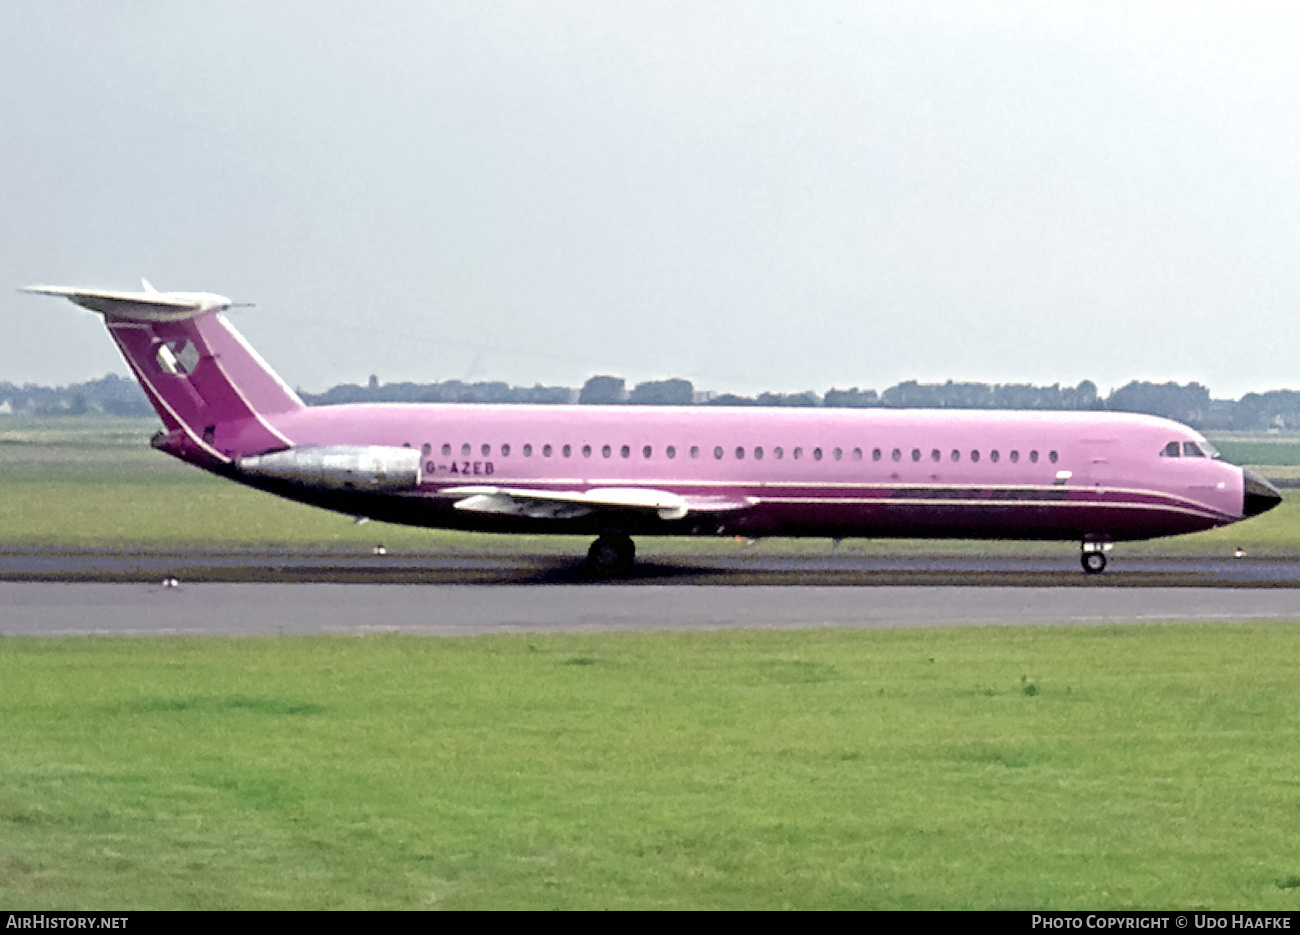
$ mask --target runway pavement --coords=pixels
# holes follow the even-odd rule
[[[0,554],[0,635],[232,635],[409,633],[444,636],[587,631],[1061,624],[1126,624],[1170,620],[1186,622],[1300,621],[1300,559],[1124,558],[1101,576],[1084,575],[1075,562],[1063,557],[722,555],[642,561],[631,578],[592,584],[575,558],[484,555],[374,555],[235,553],[79,552],[29,550]]]
[[[208,584],[146,585],[0,583],[0,635],[231,635],[408,633],[446,636],[525,632],[842,627],[884,628],[921,626],[1134,623],[1173,620],[1192,622],[1300,619],[1300,591],[1285,589],[1118,588],[1102,589],[922,587],[849,588],[756,586],[610,588],[602,586],[445,586]]]
[[[610,587],[677,585],[896,586],[1057,587],[1084,588],[1163,587],[1300,588],[1300,556],[1234,558],[1221,556],[1151,557],[1118,554],[1103,575],[1085,575],[1073,555],[1039,556],[729,553],[642,558],[630,577],[605,583]],[[0,552],[0,581],[146,583],[174,577],[185,583],[531,584],[538,585],[591,584],[582,559],[572,556],[451,553],[385,555],[330,553],[108,551],[28,550]]]
[[[400,633],[449,636],[512,633],[844,627],[873,628],[941,626],[1053,624],[1126,624],[1172,620],[1187,622],[1300,621],[1300,591],[1285,589],[1118,588],[1102,589],[923,587],[900,588],[786,587],[781,586],[686,588],[666,586],[615,588],[600,586],[447,586],[208,584],[154,585],[18,583],[0,583],[0,635],[116,635],[120,636],[330,634]]]

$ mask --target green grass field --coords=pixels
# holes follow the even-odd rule
[[[1293,433],[1253,433],[1234,432],[1215,435],[1210,439],[1226,460],[1238,464],[1245,464],[1266,468],[1277,466],[1291,466],[1300,465],[1300,439]]]
[[[1300,628],[1279,625],[624,634],[432,639],[406,637],[122,640],[0,639],[0,902],[13,908],[780,908],[1300,908],[1300,679]]]

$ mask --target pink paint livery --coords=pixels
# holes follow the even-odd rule
[[[1084,570],[1101,572],[1110,543],[1192,532],[1236,522],[1277,506],[1281,494],[1263,479],[1219,459],[1203,437],[1184,425],[1158,418],[1131,414],[979,411],[372,404],[306,407],[223,318],[230,300],[207,293],[159,293],[146,283],[142,293],[35,286],[25,291],[58,295],[98,312],[164,423],[154,446],[189,463],[271,493],[352,515],[411,525],[508,533],[586,533],[598,536],[589,556],[593,568],[608,573],[624,572],[633,564],[633,534],[1079,540]]]

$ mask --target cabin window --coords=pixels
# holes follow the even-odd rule
[[[607,444],[603,446],[601,451],[602,457],[607,458],[611,457],[612,450],[610,445]]]
[[[1039,459],[1039,455],[1037,450],[1031,450],[1029,457],[1030,463],[1036,464]]]
[[[979,450],[972,450],[970,453],[970,460],[974,463],[978,463],[980,459],[980,454]]]
[[[511,447],[508,443],[500,445],[500,452],[502,457],[507,457],[510,455]]]
[[[642,454],[644,459],[650,459],[652,456],[652,446],[647,445],[642,448]]]
[[[461,454],[463,457],[467,457],[471,456],[472,450],[472,446],[468,443],[463,443],[461,447]]]
[[[674,445],[669,445],[666,449],[666,455],[670,460],[675,459],[676,453],[676,449]]]
[[[693,459],[698,459],[700,452],[699,446],[691,446],[690,451],[690,457]]]
[[[487,444],[483,444],[480,449],[482,457],[489,457],[491,452],[491,446]]]
[[[1162,457],[1179,457],[1181,453],[1180,447],[1180,443],[1176,441],[1170,441],[1164,448],[1159,455]]]
[[[919,462],[921,459],[921,453],[920,449],[913,448],[911,455],[913,462]]]
[[[941,454],[940,450],[936,448],[931,451],[930,455],[932,461],[938,463],[941,459]]]
[[[863,452],[861,448],[854,447],[852,454],[852,460],[857,461],[861,461],[863,458]]]
[[[1059,458],[1058,451],[1053,450],[1049,452],[1049,462],[1054,464],[1058,463]]]
[[[542,453],[543,457],[548,458],[552,457],[553,450],[553,446],[549,443],[543,444]]]
[[[797,460],[801,458],[804,450],[800,447],[796,447],[792,453],[792,457]]]
[[[590,458],[592,453],[592,447],[588,444],[584,444],[581,450],[584,458]]]
[[[761,460],[764,456],[764,450],[761,446],[754,448],[754,458],[757,460]]]
[[[960,451],[954,448],[950,453],[950,460],[953,462],[959,462],[960,458]]]
[[[737,447],[735,450],[735,458],[738,460],[743,460],[745,456],[745,449],[742,447]]]
[[[1000,455],[999,451],[995,449],[990,452],[990,460],[994,463],[998,463],[1000,459]]]
[[[452,453],[452,446],[448,443],[444,443],[441,447],[441,454],[444,456],[450,456]]]
[[[724,452],[722,446],[716,446],[713,450],[713,454],[714,458],[719,460],[723,458]]]
[[[838,461],[842,459],[843,452],[841,448],[837,447],[834,448],[832,453],[834,460]]]
[[[818,461],[822,460],[823,454],[821,447],[815,447],[813,451],[813,456],[814,460]]]
[[[784,450],[781,446],[774,447],[774,457],[778,460],[783,459],[784,455]]]
[[[572,451],[572,446],[566,443],[562,448],[562,455],[565,459],[571,457]]]
[[[1013,464],[1018,463],[1019,459],[1019,454],[1018,450],[1012,450],[1009,454],[1009,459]]]
[[[1188,457],[1205,457],[1205,454],[1196,442],[1183,442],[1183,456]]]
[[[902,457],[902,453],[900,449],[896,448],[892,452],[891,457],[894,462],[899,462]]]
[[[421,453],[422,457],[427,457],[431,454],[432,450],[432,444],[425,442],[421,447]]]
[[[879,448],[874,448],[872,452],[872,459],[875,463],[882,459],[882,450]]]
[[[630,446],[626,445],[622,445],[620,449],[620,456],[625,459],[629,458],[631,453]]]
[[[531,443],[527,443],[523,446],[522,453],[525,458],[531,457],[533,452],[533,447]]]

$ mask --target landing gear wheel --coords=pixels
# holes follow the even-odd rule
[[[1099,574],[1106,568],[1107,560],[1105,554],[1099,551],[1090,551],[1081,553],[1081,564],[1084,571],[1089,574]]]
[[[631,538],[624,535],[602,535],[590,547],[587,558],[587,566],[590,573],[600,577],[616,577],[625,576],[631,572],[635,558],[635,547]]]

